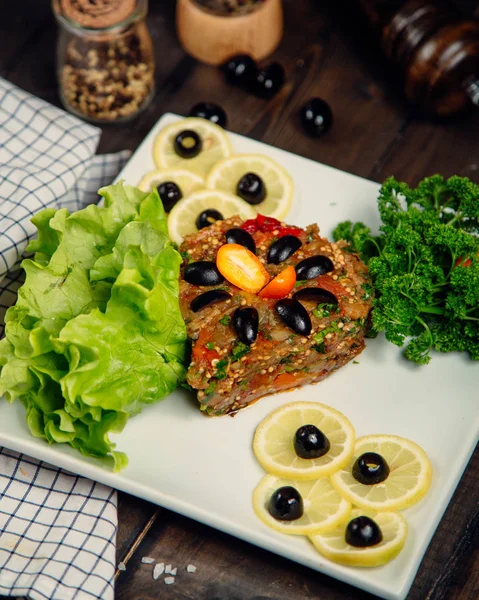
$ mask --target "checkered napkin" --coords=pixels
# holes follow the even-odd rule
[[[116,495],[111,489],[0,447],[0,595],[27,596],[34,600],[69,600],[112,599],[115,564],[115,542],[117,526]],[[0,338],[3,333],[3,312],[15,301],[17,288],[23,283],[19,265],[27,244],[36,231],[30,220],[35,213],[46,207],[65,207],[71,212],[98,200],[97,190],[112,181],[127,160],[129,153],[94,156],[101,131],[25,92],[0,78]]]

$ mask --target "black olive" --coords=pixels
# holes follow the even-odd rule
[[[307,134],[312,137],[318,137],[329,131],[333,122],[333,115],[330,107],[325,101],[319,98],[312,98],[300,109],[300,116],[302,127]]]
[[[322,288],[318,287],[305,287],[298,291],[293,294],[293,298],[295,298],[298,300],[310,300],[315,301],[322,304],[327,304],[338,305],[338,300],[334,294]]]
[[[257,96],[264,99],[271,99],[282,87],[285,80],[285,72],[283,67],[278,63],[272,63],[256,73],[256,76],[250,85],[250,91]]]
[[[374,520],[366,516],[359,516],[349,522],[346,529],[345,538],[346,542],[352,546],[359,547],[370,547],[378,544],[382,541],[383,536],[380,528]]]
[[[236,194],[239,196],[251,205],[256,205],[261,203],[266,198],[266,188],[262,179],[257,174],[249,172],[244,175],[237,184]]]
[[[243,229],[239,228],[231,228],[225,233],[226,240],[228,244],[238,244],[244,246],[254,254],[256,253],[256,246],[253,238],[250,233]]]
[[[218,285],[225,280],[219,271],[215,263],[211,261],[197,261],[186,266],[184,270],[184,280],[191,284],[201,286],[207,286]]]
[[[298,263],[295,268],[298,281],[299,280],[306,280],[315,278],[334,270],[334,265],[328,257],[323,255],[316,255],[305,259]]]
[[[240,341],[247,345],[251,345],[256,340],[258,333],[259,319],[258,312],[254,307],[237,308],[233,316],[233,325]]]
[[[312,325],[310,317],[304,306],[294,299],[285,298],[276,303],[275,308],[281,320],[291,329],[296,333],[305,336],[309,335],[312,329]]]
[[[196,220],[196,225],[197,229],[201,229],[207,227],[211,225],[215,222],[219,220],[224,220],[223,215],[219,211],[212,209],[207,209],[198,216]]]
[[[352,469],[352,475],[356,480],[365,485],[371,485],[379,483],[387,479],[389,472],[389,466],[382,456],[373,452],[366,452],[357,458]]]
[[[283,486],[275,491],[272,495],[269,501],[268,508],[269,512],[275,519],[285,521],[292,521],[300,518],[304,512],[303,500],[299,492],[293,486]]]
[[[199,135],[194,130],[184,130],[177,135],[174,142],[174,148],[176,153],[182,158],[189,159],[196,157],[202,151],[202,141]]]
[[[294,439],[294,446],[296,454],[301,458],[308,459],[318,458],[326,454],[330,448],[330,443],[328,439],[321,430],[320,430],[314,425],[308,424],[301,427],[296,431]]]
[[[225,75],[226,79],[230,84],[245,87],[249,85],[256,77],[258,70],[256,63],[250,56],[242,54],[234,56],[224,63],[222,68]]]
[[[222,127],[226,127],[227,121],[227,117],[225,112],[219,105],[212,103],[205,102],[201,102],[193,106],[190,112],[189,116],[202,118],[210,121]]]
[[[232,297],[229,293],[222,290],[210,290],[212,291],[207,291],[193,299],[190,305],[191,310],[195,313],[213,304],[220,302],[226,301]]]
[[[267,262],[277,265],[285,261],[300,248],[302,244],[298,237],[291,235],[287,235],[280,238],[270,246],[267,257]]]
[[[181,191],[177,184],[173,182],[168,181],[162,183],[157,187],[158,193],[163,204],[164,208],[166,212],[170,212],[175,205],[183,196]]]

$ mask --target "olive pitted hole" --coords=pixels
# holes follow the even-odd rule
[[[236,193],[239,196],[251,205],[256,205],[262,202],[266,196],[266,187],[261,177],[254,173],[246,173],[240,180],[238,183]]]
[[[174,142],[174,148],[177,155],[188,160],[195,157],[202,151],[202,141],[199,135],[194,130],[184,130],[177,135]]]
[[[237,308],[233,316],[233,326],[237,334],[240,341],[247,345],[251,345],[256,340],[258,333],[259,320],[258,311],[253,307]]]
[[[225,233],[226,240],[228,244],[238,244],[244,246],[254,254],[256,254],[256,245],[253,238],[250,233],[243,229],[239,228],[231,228]]]
[[[303,516],[304,510],[303,501],[299,492],[293,486],[284,486],[277,489],[272,495],[268,504],[268,509],[271,516],[278,520],[285,521],[293,521],[298,519]]]
[[[338,300],[334,294],[322,288],[306,287],[299,290],[293,294],[293,298],[300,300],[309,300],[324,304],[338,305]]]
[[[370,547],[378,544],[384,539],[380,528],[374,520],[366,516],[359,516],[349,522],[346,528],[345,537],[345,541],[350,545],[356,547]]]
[[[279,264],[285,261],[291,256],[300,248],[302,244],[298,237],[291,235],[286,235],[277,240],[270,246],[267,257],[267,262],[270,264]]]
[[[186,266],[184,270],[184,280],[191,284],[199,286],[210,286],[217,285],[223,282],[224,280],[215,263],[211,261],[197,261]]]
[[[334,265],[328,257],[323,255],[315,255],[299,262],[295,267],[298,280],[306,280],[315,278],[334,270]]]
[[[200,213],[195,223],[198,230],[202,229],[211,225],[219,220],[224,220],[223,215],[218,211],[214,209],[208,209]]]
[[[177,184],[173,182],[168,181],[164,182],[157,186],[157,190],[163,205],[165,211],[169,212],[183,196],[181,191]]]
[[[312,327],[310,316],[304,307],[297,300],[285,298],[277,302],[275,306],[276,311],[283,323],[292,330],[300,335],[306,336],[310,334]]]
[[[296,432],[294,438],[294,446],[296,454],[301,458],[308,459],[318,458],[326,454],[330,448],[330,443],[328,439],[321,430],[320,430],[314,425],[308,424],[300,427]]]
[[[366,452],[358,457],[353,466],[352,471],[352,475],[356,480],[365,485],[371,485],[379,483],[387,479],[390,471],[387,463],[381,455],[373,452]]]
[[[213,304],[225,301],[232,297],[230,293],[220,290],[210,290],[212,291],[207,291],[193,299],[190,305],[191,309],[195,313]]]

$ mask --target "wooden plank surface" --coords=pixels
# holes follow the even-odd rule
[[[157,93],[151,106],[133,124],[105,127],[99,149],[102,153],[128,148],[134,149],[165,110],[187,115],[192,105],[203,100],[218,102],[228,113],[230,129],[350,172],[379,181],[391,174],[412,183],[433,172],[464,174],[479,182],[479,113],[469,118],[441,124],[415,120],[398,95],[398,82],[370,40],[327,3],[310,0],[285,0],[287,28],[284,39],[273,59],[281,61],[288,73],[288,83],[279,95],[267,103],[226,85],[219,70],[199,64],[185,54],[175,38],[174,1],[151,2],[148,23],[154,40],[157,65]],[[315,600],[373,600],[372,596],[241,541],[126,494],[119,494],[118,561],[126,562],[126,571],[117,573],[117,599],[208,600]],[[407,600],[477,600],[479,596],[479,450],[475,452],[427,552]],[[0,75],[59,106],[59,100],[55,74],[55,46],[56,28],[48,0],[27,0],[22,3],[0,2]],[[315,94],[329,101],[336,121],[329,135],[313,142],[301,133],[296,112],[304,101]],[[152,579],[151,566],[140,563],[146,554],[178,568],[177,582],[171,587]],[[465,0],[459,3],[469,14],[477,9],[478,3]],[[186,573],[187,564],[197,565],[196,573]]]

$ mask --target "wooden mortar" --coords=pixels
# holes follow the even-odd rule
[[[262,60],[274,51],[282,38],[283,28],[283,13],[281,0],[266,0],[261,7],[246,15],[233,16],[222,16],[213,14],[201,8],[191,0],[178,0],[176,13],[177,31],[179,39],[186,52],[202,62],[213,65],[220,65],[233,55],[246,54],[257,60]]]

